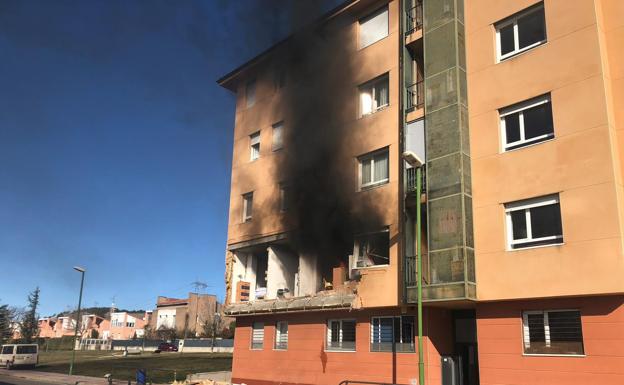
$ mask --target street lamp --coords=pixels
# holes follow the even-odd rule
[[[83,289],[85,270],[84,268],[78,266],[74,266],[73,269],[81,273],[81,281],[79,299],[78,303],[77,316],[72,351],[72,356],[69,369],[69,375],[71,376],[73,373],[73,368],[75,360],[76,341],[79,329],[80,329],[81,318],[80,316],[82,295]]]
[[[417,268],[417,303],[418,323],[417,327],[418,331],[418,350],[419,360],[418,364],[419,368],[419,385],[424,385],[424,365],[423,342],[422,302],[422,269],[421,246],[421,209],[422,167],[424,163],[413,151],[405,151],[402,155],[403,159],[409,164],[416,169],[416,196],[417,202],[416,206],[417,210],[416,216],[417,216],[416,232],[417,244],[417,260],[416,264]]]

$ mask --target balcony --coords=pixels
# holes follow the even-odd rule
[[[407,168],[406,171],[406,193],[415,193],[417,189],[417,168]],[[421,173],[421,191],[423,194],[426,190],[426,174],[424,166]]]
[[[423,14],[422,1],[417,1],[417,4],[413,7],[406,11],[406,30],[405,34],[407,36],[413,33],[422,29],[423,23]]]
[[[421,80],[407,87],[407,111],[418,109],[422,109],[424,106],[424,82]]]

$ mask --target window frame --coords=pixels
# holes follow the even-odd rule
[[[256,104],[257,84],[257,79],[253,78],[254,79],[251,79],[245,83],[245,105],[248,109]],[[250,99],[250,94],[252,94],[251,97]]]
[[[397,316],[371,316],[370,321],[370,332],[369,351],[372,353],[386,353],[390,352],[403,353],[411,354],[416,352],[416,341],[415,335],[416,321],[416,317],[413,315],[401,315]],[[374,323],[374,319],[392,319],[392,348],[389,350],[372,350],[373,341]],[[398,319],[400,330],[400,338],[402,342],[403,340],[403,333],[402,329],[404,316],[406,318],[408,317],[412,319],[412,339],[411,344],[412,350],[397,350],[396,347],[397,344],[407,344],[404,342],[397,343],[395,340],[395,328],[396,320]]]
[[[501,152],[503,153],[526,147],[547,141],[555,138],[554,125],[554,119],[552,111],[552,101],[550,93],[540,96],[499,109],[499,122],[501,138]],[[524,116],[524,111],[531,109],[538,106],[544,105],[550,103],[551,119],[553,123],[553,128],[552,133],[542,135],[528,139],[526,139]],[[507,134],[505,117],[516,113],[520,113],[519,120],[520,140],[511,143],[507,143]]]
[[[507,203],[504,206],[507,237],[507,251],[514,251],[537,247],[555,246],[563,244],[563,219],[561,213],[561,204],[559,194],[554,194]],[[559,210],[561,226],[561,235],[556,235],[536,238],[532,238],[531,217],[530,209],[538,207],[549,206],[549,205],[559,204]],[[525,216],[527,237],[519,240],[513,240],[513,223],[511,213],[517,211],[521,211],[525,210]],[[556,242],[537,245],[533,245],[514,247],[514,245],[531,244],[537,242],[548,241],[552,240]]]
[[[242,208],[242,223],[246,223],[251,221],[253,217],[253,191],[249,192],[248,192],[241,195],[243,203]],[[250,201],[251,203],[251,208],[248,210],[249,204]],[[249,215],[247,215],[247,210],[248,212],[249,211]]]
[[[542,1],[531,6],[495,23],[494,24],[496,35],[496,47],[497,63],[498,63],[544,44],[548,41],[548,36],[546,26],[546,19],[544,2]],[[519,43],[518,20],[532,13],[540,10],[540,9],[544,11],[544,39],[540,41],[531,44],[523,48],[519,48]],[[514,50],[506,54],[502,54],[501,38],[500,33],[501,29],[513,24],[514,46]]]
[[[288,321],[278,321],[275,323],[274,344],[273,349],[283,351],[288,350],[288,339],[289,325]],[[280,344],[284,344],[284,342],[280,341],[281,337],[283,335],[279,326],[283,324],[287,325],[286,326],[285,340],[285,345],[283,346]]]
[[[284,141],[284,136],[283,138],[284,132],[284,121],[278,121],[271,126],[272,129],[271,142],[272,151],[274,152],[283,149]],[[280,142],[277,146],[276,144],[275,137],[276,128],[277,128],[281,131],[280,134]]]
[[[250,162],[256,161],[260,158],[261,144],[261,131],[259,130],[249,135],[249,140],[250,158]],[[254,148],[257,144],[257,153],[255,153]]]
[[[353,262],[352,270],[357,270],[375,268],[386,267],[390,265],[390,234],[389,227],[387,226],[382,229],[378,231],[363,233],[356,234],[354,237]],[[379,234],[384,233],[388,235],[388,262],[384,264],[373,265],[367,266],[358,266],[360,246],[360,242],[363,237]]]
[[[582,318],[582,313],[580,309],[575,309],[567,308],[565,309],[556,309],[534,310],[526,310],[521,312],[522,320],[522,337],[523,355],[528,356],[547,356],[570,357],[586,357],[585,349]],[[559,312],[578,312],[580,325],[581,345],[584,353],[568,353],[570,354],[562,353],[526,353],[527,348],[530,348],[530,341],[529,337],[530,333],[528,322],[528,316],[532,314],[539,314],[543,315],[544,329],[545,343],[547,346],[551,346],[550,335],[550,327],[548,313],[556,313]]]
[[[352,318],[345,318],[343,319],[328,319],[326,323],[325,351],[332,352],[356,352],[357,346],[357,320]],[[343,343],[343,322],[354,322],[354,347],[351,349],[342,347]],[[340,331],[338,344],[341,345],[338,347],[330,346],[332,334],[331,333],[331,326],[332,322],[340,322],[339,333]]]
[[[357,38],[358,50],[361,50],[371,46],[378,42],[387,38],[390,34],[390,11],[387,3],[386,4],[374,10],[359,18],[357,22]],[[385,11],[386,13],[386,27],[385,35],[373,41],[366,45],[362,45],[362,23],[372,19],[379,14]]]
[[[357,157],[358,167],[358,191],[362,191],[374,188],[383,185],[388,184],[390,179],[390,155],[388,146],[383,148]],[[385,153],[387,161],[387,177],[384,179],[378,181],[374,181],[374,177],[375,157]],[[367,161],[371,161],[371,182],[366,184],[362,184],[363,176],[362,172],[363,168],[363,163]]]
[[[389,72],[387,72],[358,86],[358,94],[359,116],[364,117],[372,115],[390,106],[390,89]],[[371,107],[371,111],[367,113],[363,113],[362,102],[362,94],[364,89],[371,88],[371,103],[374,103],[377,91],[377,85],[378,85],[385,81],[386,82],[387,90],[387,103],[380,106]]]
[[[279,212],[282,213],[286,213],[289,209],[289,198],[288,194],[289,186],[286,182],[280,182],[278,188],[278,193],[279,195],[278,200],[278,204]]]
[[[251,326],[250,345],[250,350],[263,350],[264,348],[265,330],[265,323],[260,321],[254,321]],[[254,342],[254,330],[261,330],[262,332],[261,342]],[[256,329],[255,325],[261,325],[261,327]],[[259,343],[259,347],[257,346]]]

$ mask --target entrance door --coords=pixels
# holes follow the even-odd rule
[[[477,338],[476,315],[474,310],[457,310],[453,312],[454,334],[455,355],[461,357],[460,364],[461,362],[462,381],[461,385],[479,385],[479,370],[478,361]]]

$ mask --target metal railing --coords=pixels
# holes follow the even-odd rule
[[[407,109],[418,108],[422,108],[424,105],[424,81],[421,80],[407,87]]]
[[[413,287],[417,285],[417,256],[410,256],[406,255],[404,259],[404,285],[407,289],[407,287]]]
[[[416,5],[410,9],[406,11],[406,23],[407,21],[406,30],[406,36],[418,30],[422,29],[423,23],[423,16],[422,1],[418,1]]]
[[[339,383],[339,385],[362,384],[363,385],[401,385],[403,384],[391,383],[378,382],[358,381],[348,380],[344,380]]]
[[[406,171],[406,192],[408,193],[412,192],[416,192],[417,186],[417,168],[407,168]],[[421,192],[424,193],[426,192],[426,171],[424,166],[421,171]]]

